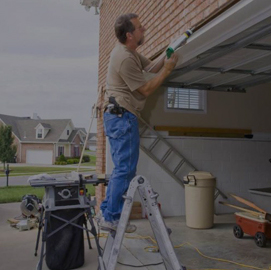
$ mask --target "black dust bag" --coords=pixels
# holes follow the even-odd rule
[[[66,226],[54,234],[50,237],[46,239],[46,263],[49,269],[54,270],[67,270],[76,268],[81,267],[84,263],[84,247],[83,230],[77,227],[70,225]],[[70,220],[82,212],[82,209],[69,209],[65,210],[52,211],[51,213],[66,220]],[[55,218],[50,215],[48,222],[47,232],[47,236],[52,232],[62,226],[64,222]],[[80,216],[80,217],[73,221],[73,223],[82,226],[85,219],[84,215]]]

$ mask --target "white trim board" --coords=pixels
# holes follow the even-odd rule
[[[194,33],[188,40],[187,44],[181,47],[176,51],[182,56],[177,64],[176,68],[182,64],[192,59],[198,55],[244,31],[254,25],[266,19],[271,16],[271,0],[243,0],[241,1],[224,12],[219,16]]]

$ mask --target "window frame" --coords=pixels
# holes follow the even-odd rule
[[[39,139],[43,139],[44,133],[44,129],[42,128],[37,128],[36,133],[36,138]]]
[[[166,87],[166,90],[164,96],[165,101],[164,103],[165,111],[168,112],[172,112],[177,113],[175,112],[182,113],[201,114],[206,114],[207,112],[207,92],[206,90],[194,89],[190,89],[179,87]],[[172,108],[168,108],[167,103],[168,105],[168,89],[170,88],[174,89],[178,89],[195,90],[202,91],[202,109],[196,109]]]

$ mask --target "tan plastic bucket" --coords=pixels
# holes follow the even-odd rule
[[[214,197],[216,182],[216,178],[212,174],[208,172],[199,171],[195,171],[190,173],[184,177],[185,191],[185,199],[186,221],[186,225],[191,228],[200,229],[207,229],[213,227],[214,219]]]

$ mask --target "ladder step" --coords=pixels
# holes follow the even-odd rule
[[[158,137],[154,140],[154,141],[150,146],[148,149],[150,151],[152,151],[156,145],[157,145],[160,140]]]
[[[167,158],[168,158],[171,153],[172,153],[173,149],[169,148],[163,157],[162,156],[161,162],[164,163]]]
[[[145,124],[141,129],[139,133],[140,137],[141,137],[148,128]]]
[[[173,174],[176,174],[180,168],[181,168],[185,161],[183,160],[181,160],[178,165],[177,165],[173,171]]]

